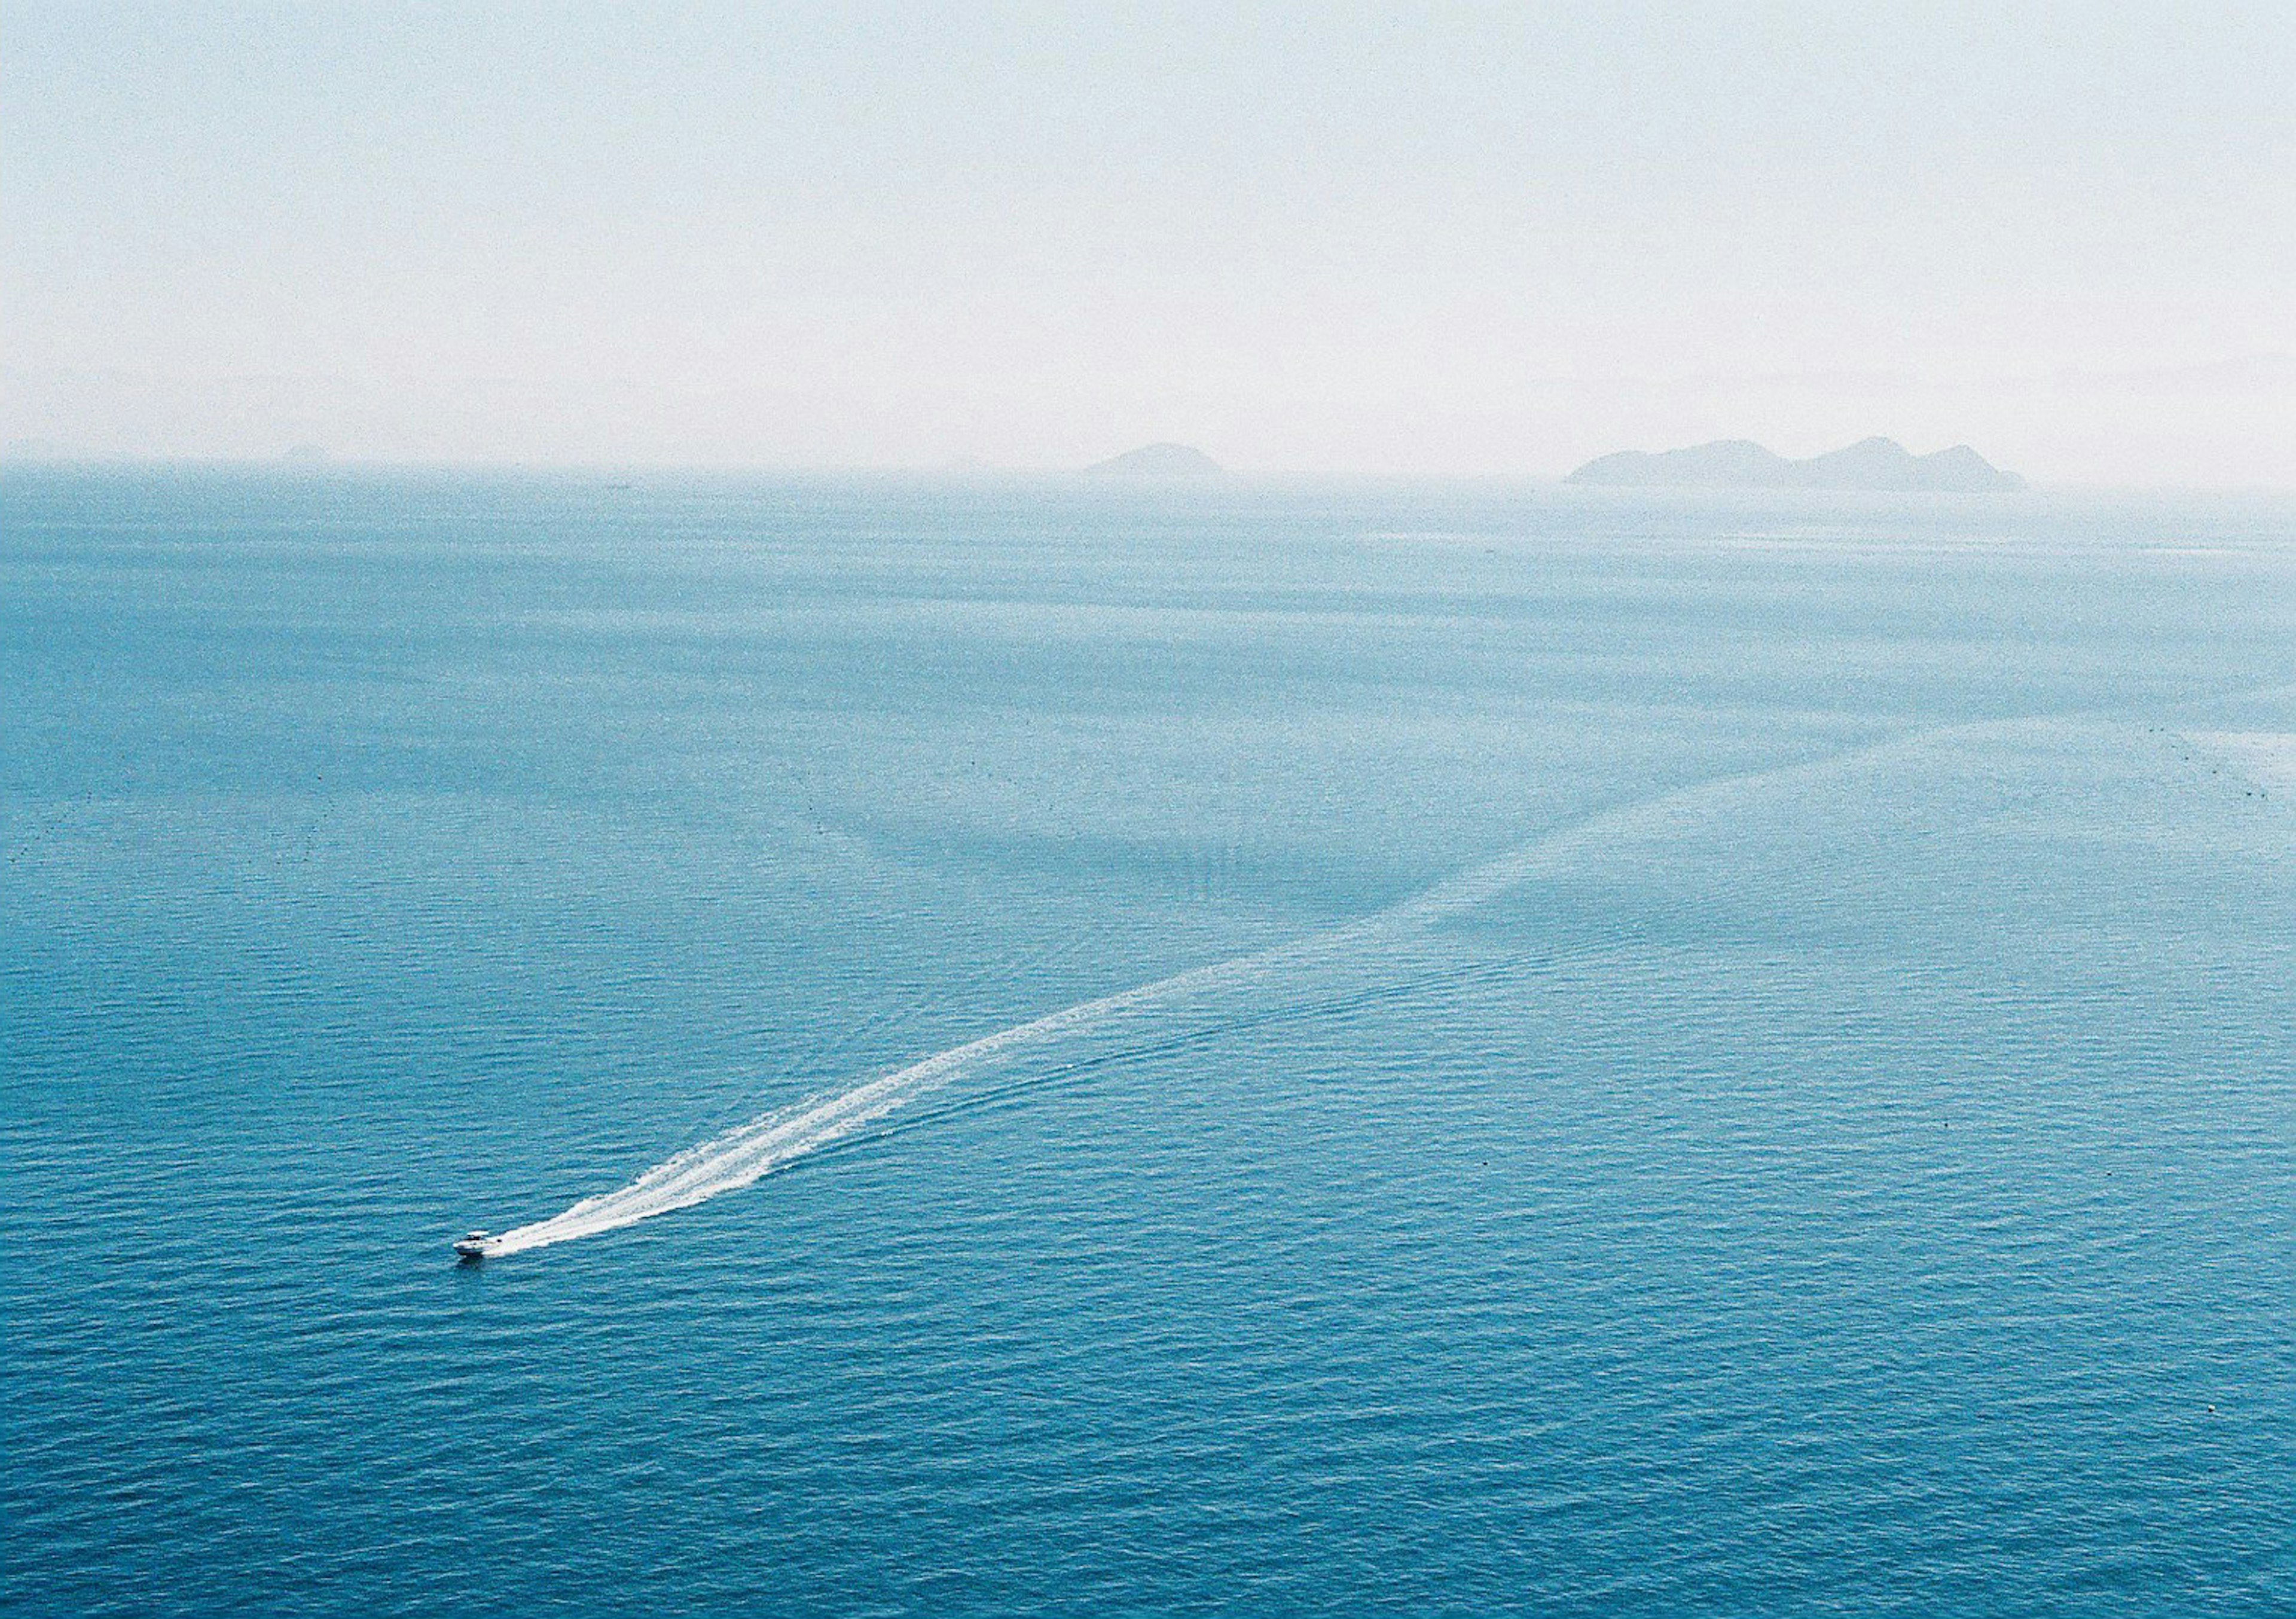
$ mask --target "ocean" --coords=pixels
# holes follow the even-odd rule
[[[0,1608],[27,1615],[851,1614],[2286,1615],[2296,1582],[2296,501],[2259,495],[1693,496],[1512,484],[15,468],[0,478],[0,1262],[10,1394],[0,1419]],[[474,1226],[496,1234],[484,1263],[456,1264],[447,1244]]]

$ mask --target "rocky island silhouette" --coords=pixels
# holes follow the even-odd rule
[[[1577,469],[1566,481],[1577,484],[1629,487],[1796,488],[1845,491],[1981,493],[2022,490],[2025,479],[1997,468],[1965,444],[1919,456],[1892,439],[1877,436],[1830,453],[1800,460],[1785,458],[1751,440],[1727,439],[1655,454],[1628,450],[1602,456]]]

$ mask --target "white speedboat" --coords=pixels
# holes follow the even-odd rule
[[[481,1260],[487,1255],[489,1234],[482,1231],[473,1231],[454,1242],[452,1247],[457,1256],[467,1263]]]

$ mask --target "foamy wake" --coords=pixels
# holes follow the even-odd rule
[[[1253,966],[1274,959],[1270,953],[1199,968],[1110,996],[1095,999],[984,1036],[836,1094],[815,1097],[770,1113],[680,1152],[616,1190],[580,1201],[556,1215],[508,1231],[486,1241],[488,1255],[505,1255],[611,1231],[748,1186],[774,1170],[847,1136],[917,1098],[988,1065],[1013,1050],[1094,1025],[1125,1011],[1150,1007],[1198,988],[1237,979]]]
[[[854,1133],[923,1095],[973,1074],[1016,1052],[1134,1012],[1160,1009],[1198,991],[1234,992],[1283,969],[1383,946],[1381,959],[1398,968],[1407,935],[1497,896],[1545,871],[1561,868],[1590,847],[1630,833],[1660,831],[1693,810],[1711,812],[1716,797],[1830,767],[1878,749],[1866,747],[1808,764],[1720,779],[1626,806],[1538,839],[1369,918],[1283,946],[1201,967],[1000,1030],[838,1093],[811,1099],[781,1108],[678,1153],[618,1190],[582,1200],[556,1215],[496,1235],[484,1245],[488,1255],[506,1255],[612,1231],[746,1187],[771,1172]]]

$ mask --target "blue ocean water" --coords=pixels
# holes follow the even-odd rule
[[[0,1605],[23,1614],[848,1613],[2286,1614],[2296,1580],[2296,505],[2269,498],[1711,498],[1519,487],[17,470],[0,487],[0,1266],[11,1393],[0,1415]],[[707,1201],[462,1267],[448,1238],[546,1221],[690,1149],[1069,1007],[1114,1002],[966,1057]]]

